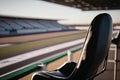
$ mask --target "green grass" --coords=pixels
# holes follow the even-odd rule
[[[3,47],[0,48],[0,56],[11,54],[19,53],[26,52],[31,50],[38,49],[42,47],[44,47],[56,44],[69,41],[79,39],[85,37],[85,33],[81,33],[83,34],[76,34],[67,36],[59,37],[52,38],[48,39],[35,41],[31,42],[28,42],[24,43],[11,46]]]

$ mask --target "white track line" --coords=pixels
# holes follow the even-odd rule
[[[13,70],[4,74],[0,75],[0,77],[7,75],[16,71],[21,70],[24,68],[25,68],[32,65],[40,63],[39,64],[41,63],[39,62],[43,62],[43,61],[51,58],[60,54],[63,54],[67,52],[65,51],[61,51],[63,52],[59,52],[58,54],[47,57],[43,59],[41,59],[31,63],[21,67]],[[73,48],[68,49],[71,51],[76,49],[81,48],[84,46],[82,44]]]
[[[84,38],[82,39],[76,40],[64,43],[52,46],[48,47],[33,51],[19,55],[11,57],[6,59],[0,60],[0,68],[1,68],[11,65],[15,63],[21,62],[28,59],[42,55],[47,53],[47,54],[54,51],[61,49],[63,49],[67,47],[73,46],[84,42],[85,39]]]
[[[12,44],[0,44],[0,47],[4,47],[14,45]]]

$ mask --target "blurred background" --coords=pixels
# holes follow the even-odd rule
[[[0,0],[0,80],[16,79],[25,80],[30,80],[33,73],[37,71],[41,70],[41,65],[44,66],[44,69],[49,70],[53,70],[60,66],[62,64],[67,61],[72,60],[75,62],[79,61],[78,60],[78,56],[80,56],[80,52],[82,49],[83,44],[86,34],[91,22],[95,16],[101,13],[107,13],[111,15],[113,22],[113,38],[117,37],[120,30],[120,1],[118,0]],[[115,55],[116,49],[115,45],[111,44],[112,48],[111,47],[110,52],[108,64],[108,68],[106,72],[100,76],[97,77],[96,80],[120,80],[120,64],[118,63],[116,71],[115,68],[116,63],[114,64]],[[72,57],[73,58],[68,59],[68,56],[65,56],[69,53],[70,53]],[[118,60],[120,59],[119,54],[118,56]],[[112,60],[114,61],[109,61]]]

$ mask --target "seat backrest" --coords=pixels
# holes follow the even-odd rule
[[[90,26],[86,39],[83,49],[82,53],[84,54],[84,60],[81,61],[83,62],[79,62],[77,68],[80,70],[78,70],[79,72],[78,73],[80,77],[80,79],[86,80],[85,79],[91,76],[97,72],[98,68],[108,54],[108,52],[110,45],[111,41],[112,27],[112,19],[110,15],[106,13],[101,13],[103,14],[100,14],[94,18]]]

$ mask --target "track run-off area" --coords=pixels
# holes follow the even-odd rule
[[[58,36],[44,39],[29,41],[25,42],[27,41],[20,43],[22,42],[8,46],[6,46],[0,47],[0,71],[3,71],[1,72],[0,73],[0,77],[4,76],[5,75],[9,74],[26,66],[30,66],[28,65],[33,64],[38,61],[42,60],[46,58],[50,58],[48,57],[56,55],[59,54],[61,54],[61,52],[66,51],[75,47],[76,47],[80,46],[79,47],[83,44],[84,40],[84,39],[86,32],[78,32],[80,33],[69,34],[68,36],[68,34],[64,36],[62,35],[63,36]]]
[[[44,48],[37,50],[22,54],[15,56],[5,59],[1,60],[0,63],[0,68],[7,67],[5,66],[11,65],[15,63],[17,63],[31,58],[45,54],[49,54],[51,52],[66,48],[67,47],[76,46],[74,45],[82,44],[83,43],[85,39],[83,38],[84,39],[80,39],[68,42],[60,44],[59,44],[52,46]]]

